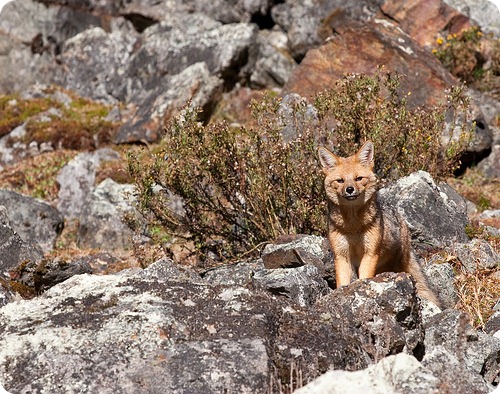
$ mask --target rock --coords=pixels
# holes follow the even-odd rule
[[[316,236],[298,235],[293,239],[267,244],[262,253],[262,260],[265,268],[269,269],[298,267],[306,265],[311,265],[316,267],[320,275],[333,287],[335,283],[333,256],[327,238]]]
[[[386,357],[365,369],[358,371],[347,371],[337,370],[329,371],[323,375],[301,388],[294,391],[295,394],[338,394],[345,393],[347,387],[349,392],[354,394],[369,393],[377,394],[402,393],[424,393],[437,392],[444,389],[439,380],[430,369],[426,368],[416,359],[412,356],[402,353]],[[455,386],[449,386],[450,389]]]
[[[177,75],[196,63],[205,62],[210,74],[215,75],[219,74],[228,83],[230,79],[237,80],[240,68],[246,63],[250,46],[255,42],[257,33],[255,26],[251,24],[243,23],[223,25],[208,17],[200,14],[177,14],[145,30],[142,36],[142,44],[131,58],[128,71],[126,77],[132,80],[128,91],[127,100],[144,90],[152,90],[158,86],[158,81],[166,75]]]
[[[45,291],[53,286],[66,280],[75,275],[93,273],[90,265],[83,260],[69,261],[59,258],[45,258],[37,266],[33,274],[33,282],[35,290],[38,293]]]
[[[484,0],[443,0],[444,3],[458,10],[471,19],[475,25],[479,25],[484,33],[492,33],[499,38],[500,34],[500,10],[498,9],[498,5],[490,1]]]
[[[80,225],[78,231],[78,246],[85,248],[93,248],[104,249],[110,251],[123,251],[131,248],[133,232],[124,222],[124,215],[129,214],[134,214],[135,210],[133,205],[135,200],[135,186],[123,184],[119,184],[108,178],[99,184],[88,196],[85,202],[80,221]]]
[[[395,0],[389,0],[382,3],[381,10],[384,16],[397,23],[398,27],[413,38],[417,42],[422,46],[430,47],[435,45],[435,40],[440,32],[446,31],[450,34],[458,33],[462,30],[470,27],[468,18],[458,10],[447,5],[441,0],[422,0],[404,4]]]
[[[497,310],[488,320],[485,325],[484,330],[486,333],[492,335],[500,331],[500,310]]]
[[[106,161],[116,160],[120,158],[118,153],[109,148],[105,148],[90,152],[81,152],[63,167],[57,176],[57,181],[60,187],[58,195],[58,200],[57,209],[68,219],[81,217],[87,197],[94,188],[96,175],[96,171],[101,164]]]
[[[500,145],[493,146],[490,154],[484,159],[479,162],[477,168],[488,178],[500,178]]]
[[[295,92],[303,97],[310,98],[322,91],[335,87],[336,82],[344,76],[346,72],[357,74],[374,74],[379,65],[384,65],[386,69],[406,76],[401,83],[400,90],[402,94],[412,93],[408,98],[408,103],[411,107],[416,106],[437,104],[445,98],[444,90],[458,81],[446,70],[432,53],[423,49],[408,36],[404,34],[395,26],[385,21],[376,20],[362,24],[348,19],[334,27],[337,34],[331,37],[329,41],[318,48],[310,50],[292,74],[284,88],[285,92]],[[368,48],[365,50],[353,51],[352,48]]]
[[[0,94],[18,92],[37,82],[44,83],[52,83],[52,77],[58,66],[54,58],[59,52],[64,41],[92,26],[101,26],[101,20],[97,16],[83,12],[77,7],[73,9],[56,6],[48,6],[34,0],[18,0],[8,2],[0,14],[0,44],[0,64],[2,71],[0,78]]]
[[[382,1],[375,0],[364,2],[344,2],[337,0],[328,0],[319,2],[310,0],[306,1],[292,0],[288,0],[273,7],[271,13],[274,20],[287,34],[292,55],[297,59],[301,59],[309,49],[321,43],[329,35],[324,33],[325,25],[337,16],[344,15],[359,20],[365,20],[373,15],[378,11]]]
[[[264,18],[269,11],[270,7],[275,3],[271,0],[239,0],[229,3],[223,0],[219,0],[208,2],[202,2],[195,0],[188,0],[183,2],[188,4],[186,6],[198,12],[209,15],[213,18],[224,23],[247,22],[261,18]]]
[[[12,301],[14,300],[14,294],[4,281],[0,279],[0,308]],[[0,393],[2,392],[1,389],[1,384],[0,387]]]
[[[22,261],[29,260],[36,261],[42,257],[42,251],[38,248],[28,244],[22,240],[20,236],[14,231],[10,223],[6,207],[0,205],[0,280],[2,276],[7,277],[9,272],[16,268]]]
[[[219,267],[213,268],[202,273],[201,275],[203,279],[212,285],[231,285],[245,286],[250,285],[255,271],[260,271],[264,269],[264,265],[261,259],[247,262],[239,262],[235,264],[226,264]]]
[[[253,275],[252,282],[255,288],[267,290],[273,294],[280,296],[284,296],[293,300],[301,306],[308,306],[314,304],[317,299],[329,292],[329,288],[327,283],[320,275],[317,268],[311,265],[305,265],[300,267],[294,268],[266,269],[256,270]]]
[[[14,392],[29,390],[45,390],[55,393],[77,391],[84,387],[92,392],[151,393],[168,392],[187,392],[219,393],[225,390],[245,393],[266,391],[270,377],[268,345],[269,328],[277,312],[275,304],[265,295],[253,293],[243,287],[213,287],[168,279],[143,278],[141,274],[100,276],[78,275],[50,289],[34,300],[9,303],[0,310],[0,379],[7,390]],[[113,372],[110,376],[109,365],[113,365]],[[76,375],[73,371],[86,371]],[[46,360],[50,352],[50,363]]]
[[[387,355],[401,352],[418,354],[423,335],[414,285],[407,275],[385,274],[372,280],[357,281],[351,286],[329,293],[308,309],[293,307],[289,301],[252,288],[232,285],[212,285],[189,270],[175,265],[171,260],[162,259],[144,270],[130,270],[114,275],[76,275],[54,286],[32,300],[13,301],[0,308],[0,379],[7,390],[14,392],[45,389],[53,393],[77,391],[82,386],[93,392],[135,392],[156,393],[161,391],[218,393],[224,390],[242,392],[273,392],[273,379],[289,376],[294,367],[303,369],[305,382],[330,368],[360,369]],[[75,369],[86,373],[74,374]],[[113,375],[108,373],[112,363]]]
[[[42,53],[44,45],[59,45],[66,40],[87,29],[97,26],[101,26],[101,22],[100,18],[89,13],[80,11],[77,7],[73,8],[48,5],[32,0],[16,0],[8,2],[2,9],[0,16],[0,30],[12,37],[17,41],[30,45],[33,53]]]
[[[482,375],[487,383],[497,386],[500,382],[500,339],[483,333],[479,331],[477,340],[474,340],[467,343],[464,360],[466,365],[477,374]]]
[[[413,281],[405,274],[393,274],[385,273],[373,279],[356,281],[352,285],[335,290],[321,298],[307,311],[286,310],[279,323],[275,347],[276,357],[275,361],[278,375],[285,379],[295,370],[301,371],[301,377],[305,382],[309,381],[330,369],[340,369],[355,370],[362,369],[388,355],[403,352],[422,356],[423,333],[418,304]]]
[[[118,32],[106,33],[100,26],[84,31],[68,40],[64,43],[58,60],[61,64],[55,72],[51,71],[51,81],[74,91],[82,96],[112,104],[120,100],[124,101],[126,94],[126,80],[123,76],[127,71],[134,44],[138,37],[134,34]]]
[[[250,50],[256,52],[250,54],[250,58],[254,57],[246,67],[250,68],[250,83],[251,87],[256,88],[281,87],[287,82],[293,70],[298,65],[288,52],[287,41],[287,37],[283,32],[277,31],[262,30],[258,32],[256,45]]]
[[[148,142],[156,141],[160,136],[164,121],[179,113],[179,109],[189,102],[191,107],[203,107],[209,114],[211,106],[214,106],[222,91],[223,81],[217,77],[211,75],[205,62],[201,62],[188,67],[178,75],[157,80],[155,89],[139,95],[139,97],[134,97],[131,101],[142,103],[132,111],[131,118],[120,129],[115,139],[115,143]]]
[[[23,242],[36,248],[40,248],[43,252],[47,252],[53,249],[57,237],[63,229],[64,223],[64,218],[58,210],[47,204],[30,197],[24,196],[15,192],[6,190],[0,190],[0,205],[6,206],[6,213],[9,219],[11,225],[15,232],[19,234]]]
[[[470,273],[476,272],[478,270],[489,269],[496,268],[500,262],[500,255],[495,250],[487,241],[480,239],[474,239],[468,243],[458,243],[448,248],[449,252],[457,257],[465,270]]]
[[[429,174],[423,171],[419,171],[400,179],[396,182],[380,190],[382,204],[394,207],[408,224],[412,239],[419,247],[442,247],[453,242],[467,242],[468,238],[465,232],[465,228],[468,223],[466,201],[446,184],[436,184]]]
[[[500,339],[473,330],[469,323],[466,315],[459,311],[450,309],[432,317],[426,322],[425,329],[425,348],[427,353],[431,352],[438,347],[442,347],[457,358],[466,366],[468,370],[481,375],[489,383],[494,383],[498,382],[500,369],[498,364],[500,359]]]
[[[423,366],[432,371],[433,375],[439,377],[440,383],[438,392],[451,392],[467,394],[468,393],[488,393],[490,390],[487,384],[483,378],[466,367],[461,359],[457,357],[441,346],[435,346],[432,350],[427,352],[422,362]]]
[[[459,300],[454,283],[455,277],[453,267],[448,263],[433,263],[432,258],[428,265],[423,268],[430,285],[439,296],[442,303],[445,308],[454,308]]]
[[[307,103],[307,101],[299,95],[294,93],[288,93],[282,99],[278,111],[283,123],[284,123],[282,131],[284,143],[289,142],[294,140],[309,131],[310,132],[314,129],[318,121],[318,116],[317,109],[312,105]]]

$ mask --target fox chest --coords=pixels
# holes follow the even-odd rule
[[[347,235],[343,234],[333,233],[330,238],[330,242],[333,250],[336,256],[342,256],[348,259],[355,266],[359,266],[361,260],[365,254],[372,254],[375,250],[378,242],[377,237],[373,234],[368,233],[356,234],[351,234]]]

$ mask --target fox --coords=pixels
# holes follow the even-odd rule
[[[345,158],[337,156],[322,145],[318,149],[318,155],[322,170],[325,176],[324,183],[328,208],[328,239],[335,257],[335,273],[337,288],[349,285],[354,278],[364,279],[371,278],[383,272],[406,272],[414,277],[416,284],[417,294],[442,308],[441,300],[430,288],[426,277],[412,251],[409,229],[403,219],[389,207],[381,204],[378,192],[378,179],[374,171],[374,145],[369,139],[362,146],[356,154]]]

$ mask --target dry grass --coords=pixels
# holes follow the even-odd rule
[[[480,211],[488,209],[500,209],[500,179],[498,178],[491,179],[485,178],[479,170],[475,169],[468,169],[463,175],[458,178],[449,177],[446,182],[455,189],[462,196],[476,204]]]
[[[66,150],[57,150],[59,151],[48,152],[41,155],[26,159],[7,168],[0,173],[0,188],[9,189],[28,196],[39,198],[51,203],[56,202],[59,188],[56,178],[61,168],[69,162],[78,152]]]

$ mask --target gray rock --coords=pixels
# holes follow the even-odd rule
[[[374,360],[402,350],[411,352],[422,339],[417,300],[413,284],[408,276],[393,274],[358,282],[324,297],[307,311],[294,306],[286,299],[246,287],[209,285],[204,279],[194,284],[190,271],[175,266],[170,260],[161,260],[144,270],[123,272],[115,275],[77,275],[52,287],[35,299],[11,302],[0,308],[0,380],[7,391],[16,392],[45,390],[55,393],[78,391],[82,386],[92,392],[117,393],[197,392],[216,393],[226,390],[246,393],[257,392],[274,392],[276,380],[289,376],[292,365],[303,368],[305,382],[330,368],[365,368]],[[109,365],[113,365],[113,375],[109,371]]]
[[[14,300],[14,294],[6,285],[6,283],[1,280],[0,281],[0,308],[12,301]],[[1,389],[1,384],[0,387],[0,392],[2,392]]]
[[[265,295],[255,294],[242,287],[220,288],[166,279],[160,281],[132,275],[90,276],[81,274],[53,287],[35,300],[9,303],[0,310],[0,378],[6,389],[13,392],[46,390],[55,393],[78,391],[83,387],[91,392],[110,393],[125,393],[192,392],[219,393],[225,390],[246,393],[266,391],[270,374],[268,346],[269,325],[277,312],[275,306]]]
[[[89,274],[93,272],[90,266],[86,261],[79,259],[67,261],[60,258],[44,258],[37,266],[33,274],[33,282],[35,291],[38,293],[45,291],[53,286],[66,280],[73,276],[81,274]]]
[[[0,46],[0,66],[2,70],[0,77],[0,93],[9,93],[21,91],[36,82],[47,83],[51,82],[55,70],[59,68],[55,61],[55,57],[64,41],[92,26],[101,26],[101,19],[94,15],[80,11],[80,7],[72,8],[53,6],[47,6],[40,2],[29,0],[15,0],[7,3],[0,15]]]
[[[464,359],[466,365],[474,372],[483,376],[487,383],[497,386],[500,384],[500,339],[483,333],[479,331],[477,339],[467,343]]]
[[[0,16],[0,30],[12,37],[17,41],[27,44],[32,46],[32,50],[36,53],[36,40],[40,40],[38,51],[42,50],[44,45],[56,45],[60,44],[69,38],[89,28],[102,25],[99,17],[86,12],[82,12],[78,7],[73,8],[56,6],[53,5],[49,6],[40,2],[29,0],[14,0],[7,3],[2,9]]]
[[[201,13],[209,15],[213,18],[224,23],[249,22],[256,16],[263,16],[267,14],[274,1],[270,0],[238,0],[229,2],[222,0],[217,0],[209,2],[206,2],[194,0],[183,0],[187,7]]]
[[[449,252],[457,257],[466,271],[472,273],[479,269],[490,269],[498,267],[500,264],[500,255],[495,250],[487,241],[480,239],[474,239],[468,243],[459,243],[447,248]]]
[[[120,157],[118,153],[108,148],[104,148],[91,152],[82,152],[76,156],[62,168],[57,177],[57,181],[60,185],[57,208],[68,219],[81,217],[86,199],[90,192],[94,189],[95,183],[96,171],[103,162],[119,159]]]
[[[128,121],[121,127],[115,139],[117,144],[144,141],[154,141],[158,139],[162,130],[164,119],[178,113],[179,108],[188,103],[193,107],[199,107],[209,109],[216,101],[222,92],[223,80],[211,75],[206,64],[204,62],[193,64],[177,75],[156,79],[156,88],[151,91],[142,92],[131,100],[141,104],[136,106]]]
[[[428,351],[422,361],[422,365],[432,372],[433,375],[439,377],[440,383],[438,392],[450,392],[463,394],[474,393],[488,393],[490,390],[484,379],[478,374],[465,367],[463,361],[451,353],[445,348],[441,346],[435,346],[432,350]]]
[[[322,297],[309,309],[304,311],[287,309],[279,322],[275,347],[276,357],[275,361],[279,376],[288,376],[299,368],[303,382],[309,381],[330,369],[339,369],[356,370],[362,369],[388,355],[403,352],[410,354],[422,354],[423,331],[414,284],[407,275],[385,273],[373,279],[356,281],[352,285],[340,288]]]
[[[347,391],[352,394],[362,394],[366,393],[381,394],[412,393],[418,394],[423,393],[437,392],[444,389],[440,381],[431,370],[425,367],[414,357],[400,352],[400,354],[386,357],[365,369],[360,371],[343,371],[339,370],[329,371],[303,387],[294,391],[295,394],[343,394]]]
[[[309,265],[306,265],[296,268],[266,269],[256,270],[253,275],[252,282],[255,288],[266,290],[278,296],[284,296],[293,300],[301,306],[308,306],[314,304],[318,298],[328,293],[329,289],[327,282],[321,276],[315,266]]]
[[[110,251],[116,250],[121,251],[130,249],[132,246],[132,230],[123,222],[125,214],[134,214],[135,188],[133,185],[127,185],[119,184],[108,178],[100,183],[88,196],[85,202],[80,221],[80,225],[78,231],[78,245],[81,247],[103,249]]]
[[[237,78],[240,69],[247,61],[249,48],[255,40],[257,31],[254,25],[244,23],[223,25],[208,17],[198,14],[178,15],[173,16],[157,25],[151,27],[143,33],[143,43],[131,58],[127,76],[132,80],[126,99],[130,99],[143,90],[151,90],[157,87],[157,81],[166,75],[177,75],[190,66],[204,61],[210,73],[223,75],[223,79]]]
[[[298,138],[307,132],[312,132],[318,120],[318,116],[316,108],[307,102],[308,101],[296,93],[290,93],[285,95],[280,103],[280,106],[278,112],[280,115],[284,124],[282,132],[285,142],[290,142]]]
[[[124,76],[128,69],[129,62],[137,36],[133,34],[120,32],[106,33],[100,26],[85,31],[64,42],[62,52],[58,59],[61,64],[56,70],[51,72],[53,82],[75,91],[82,96],[109,103],[113,103],[125,99],[127,82]]]
[[[453,268],[451,264],[442,262],[433,264],[432,258],[428,265],[423,268],[430,285],[439,296],[442,303],[445,308],[453,308],[459,300],[454,283],[455,277]]]
[[[465,232],[465,227],[468,222],[467,213],[467,206],[465,200],[446,184],[436,184],[429,174],[423,171],[418,171],[380,190],[382,204],[394,207],[407,223],[413,240],[420,247],[442,247],[453,242],[467,242],[468,238]]]
[[[473,330],[468,321],[468,317],[462,312],[450,309],[430,318],[425,325],[425,346],[426,352],[431,352],[436,348],[440,346],[444,348],[455,357],[459,359],[464,365],[468,371],[483,376],[487,383],[491,383],[495,384],[499,381],[500,339]]]
[[[490,154],[484,159],[479,162],[477,168],[488,178],[500,178],[500,145],[493,146]]]
[[[484,330],[487,334],[493,335],[498,332],[500,332],[500,310],[497,310],[488,320],[485,325]],[[497,338],[500,338],[500,335],[496,335]],[[500,304],[500,300],[497,304],[498,305]]]
[[[254,272],[263,269],[264,265],[261,259],[258,260],[246,262],[239,262],[235,264],[226,264],[209,270],[203,273],[202,274],[203,279],[212,285],[233,285],[244,286],[252,284],[252,279]]]
[[[290,54],[288,53],[287,38],[283,32],[277,31],[262,30],[258,32],[256,43],[251,49],[250,61],[246,67],[250,67],[250,85],[254,88],[281,87],[286,83],[293,70],[297,64]]]
[[[47,252],[53,249],[57,237],[63,229],[64,223],[64,218],[58,210],[45,203],[30,197],[24,196],[15,192],[7,190],[0,190],[0,205],[6,206],[6,212],[13,230],[18,233],[22,241],[36,248],[40,248],[43,252]]]

